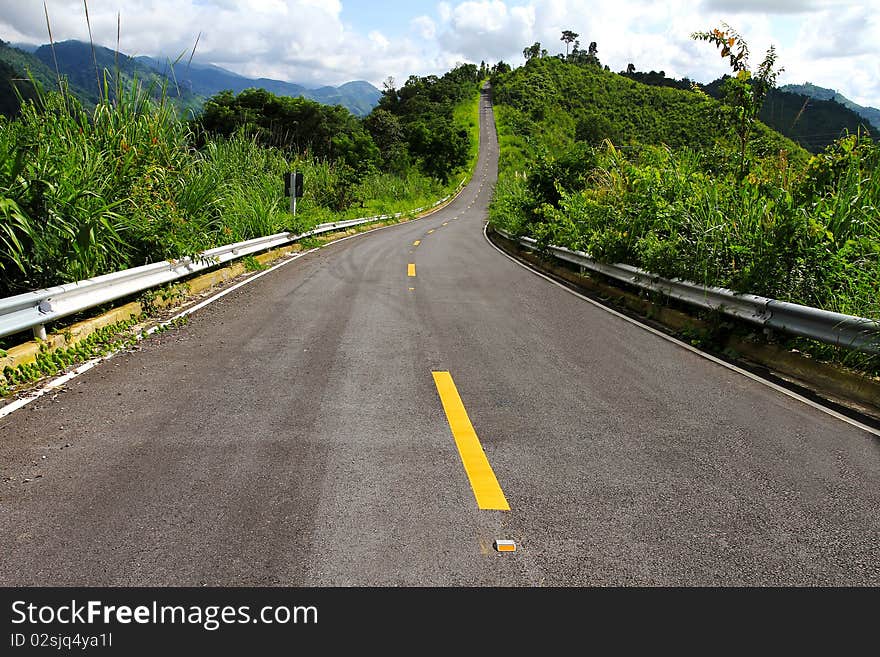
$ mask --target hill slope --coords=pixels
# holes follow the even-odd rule
[[[71,40],[43,46],[36,49],[33,55],[53,71],[56,59],[59,72],[70,80],[71,84],[85,92],[87,101],[94,103],[100,99],[99,85],[109,84],[112,91],[112,77],[118,70],[122,79],[123,87],[128,88],[136,82],[151,90],[155,98],[161,97],[164,91],[181,109],[194,109],[200,107],[204,99],[185,88],[175,85],[173,81],[144,65],[136,59],[105,47],[96,45],[93,52],[91,45],[80,41]]]
[[[821,158],[810,158],[808,151],[757,121],[742,151],[736,109],[699,92],[644,84],[593,65],[583,65],[555,58],[534,58],[520,68],[493,77],[501,155],[498,183],[490,211],[491,222],[516,234],[526,234],[539,241],[584,250],[599,260],[628,263],[669,278],[680,278],[863,316],[876,311],[877,207],[880,189],[876,172],[879,150],[870,139],[846,138]]]
[[[801,85],[786,85],[780,88],[783,91],[800,94],[821,101],[836,101],[837,103],[846,107],[871,123],[875,130],[880,132],[880,109],[862,106],[850,100],[835,90],[819,87],[810,83],[806,83]]]
[[[48,67],[39,59],[32,54],[18,49],[0,41],[0,114],[7,116],[15,116],[19,110],[19,101],[14,89],[17,89],[26,99],[35,97],[35,91],[29,79],[31,77],[45,89],[56,89],[58,85],[58,78],[53,68]],[[70,90],[87,105],[92,103],[86,100],[89,94],[75,84],[70,84]]]
[[[768,126],[789,138],[813,153],[818,153],[840,137],[863,130],[876,131],[863,116],[834,96],[834,92],[812,96],[796,86],[790,85],[770,90],[759,115],[760,120]],[[652,71],[648,73],[637,71],[627,71],[621,75],[648,85],[687,90],[692,88],[692,81],[688,79],[680,80],[666,77],[663,71]],[[700,86],[706,93],[719,100],[723,97],[722,85],[726,76]]]
[[[501,115],[519,139],[527,138],[532,145],[539,143],[552,152],[566,149],[575,141],[597,144],[607,137],[617,146],[630,146],[638,144],[664,144],[670,147],[711,148],[730,128],[720,103],[707,95],[688,90],[648,85],[595,66],[571,64],[553,57],[531,59],[526,65],[493,77],[494,99],[500,104]],[[756,146],[766,152],[785,150],[797,155],[804,155],[803,150],[791,141],[760,123],[757,127],[759,140]]]

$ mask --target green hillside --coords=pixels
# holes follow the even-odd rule
[[[4,42],[0,41],[0,60],[19,73],[23,78],[30,74],[42,85],[47,88],[57,85],[57,77],[53,69],[46,65],[34,55],[15,48]]]
[[[809,95],[799,87],[789,85],[783,88],[770,89],[759,114],[760,120],[768,126],[789,138],[815,155],[842,136],[868,130],[876,135],[877,129],[871,126],[869,121],[829,90],[828,94]],[[689,79],[666,78],[664,71],[640,72],[631,69],[620,74],[625,77],[648,85],[687,90],[693,89],[694,82]],[[699,86],[707,94],[718,100],[723,100],[723,86],[730,76],[726,75],[716,80]]]
[[[20,101],[18,95],[19,93],[26,99],[32,99],[35,95],[29,84],[25,83],[23,85],[21,75],[15,69],[9,66],[6,62],[0,61],[0,115],[10,117],[18,114],[20,107]]]
[[[20,50],[0,41],[0,114],[7,116],[16,116],[19,111],[19,100],[14,90],[15,87],[26,99],[33,99],[36,94],[31,78],[45,89],[58,89],[58,77],[53,70],[32,54]],[[74,94],[82,99],[88,95],[76,86],[71,85],[70,89]]]
[[[647,85],[595,66],[569,63],[556,57],[532,58],[524,66],[493,77],[493,94],[504,124],[510,128],[509,137],[531,145],[531,151],[539,145],[553,153],[563,151],[576,142],[598,144],[607,138],[620,147],[631,147],[641,144],[664,144],[670,147],[711,148],[728,130],[724,109],[716,100],[693,91]],[[804,158],[806,154],[798,146],[775,131],[759,124],[754,147],[766,153],[786,150],[795,157]]]
[[[90,44],[75,41],[66,41],[53,45],[44,45],[29,53],[0,42],[0,61],[11,73],[5,74],[17,81],[17,87],[21,90],[34,84],[22,80],[32,77],[37,84],[46,90],[58,90],[59,79],[64,81],[67,89],[87,110],[95,107],[105,90],[113,99],[116,94],[114,75],[119,71],[122,90],[130,89],[135,82],[143,88],[149,90],[153,99],[168,98],[182,111],[199,108],[204,99],[183,89],[176,88],[173,83],[146,66],[127,56],[99,46],[95,47],[94,59]],[[18,100],[8,83],[0,86],[0,100],[6,116],[14,116],[19,111]],[[33,97],[35,90],[31,89],[25,96]],[[55,66],[56,60],[58,65],[57,73]],[[100,80],[102,88],[98,86]]]
[[[34,52],[34,56],[53,70],[57,60],[59,73],[66,77],[74,88],[81,90],[79,97],[89,103],[97,103],[104,92],[106,84],[112,99],[115,93],[114,82],[116,74],[120,74],[122,89],[128,89],[137,84],[148,90],[154,99],[169,98],[181,111],[200,108],[204,98],[176,85],[173,80],[162,75],[136,59],[97,44],[93,49],[89,44],[78,41],[70,40],[40,47]]]
[[[835,90],[821,87],[808,83],[800,85],[786,85],[780,89],[787,92],[795,93],[815,99],[825,101],[833,101],[848,108],[869,122],[876,131],[880,132],[880,109],[872,107],[868,107],[860,105],[842,95]]]
[[[177,63],[152,57],[133,57],[102,46],[93,46],[81,41],[71,40],[34,48],[31,53],[0,42],[0,63],[7,65],[0,73],[8,83],[0,84],[0,106],[8,117],[18,112],[18,101],[7,80],[27,78],[29,71],[44,89],[57,89],[59,77],[56,68],[72,93],[86,108],[93,108],[105,92],[104,83],[112,99],[115,94],[115,74],[119,73],[123,92],[135,83],[148,90],[154,100],[167,99],[184,115],[198,114],[207,99],[224,91],[238,93],[250,89],[263,89],[278,96],[306,98],[327,106],[340,105],[356,116],[366,117],[378,103],[382,93],[366,81],[352,81],[336,87],[326,86],[314,89],[279,80],[249,78],[218,67],[188,62]]]
[[[772,102],[773,60],[757,71],[742,70],[726,85],[724,103],[700,91],[644,84],[630,77],[605,70],[598,64],[557,57],[531,56],[524,66],[492,76],[500,150],[499,179],[490,208],[490,222],[515,234],[587,252],[600,261],[632,264],[665,277],[678,278],[866,317],[880,318],[880,148],[864,131],[843,136],[815,156],[757,119]],[[864,367],[879,369],[876,359]]]

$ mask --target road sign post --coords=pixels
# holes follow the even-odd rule
[[[287,172],[284,177],[285,187],[285,195],[290,197],[290,208],[291,212],[295,217],[296,211],[297,198],[302,197],[304,185],[303,182],[303,174],[300,172]]]

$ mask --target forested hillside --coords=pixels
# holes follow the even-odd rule
[[[140,85],[155,100],[165,99],[173,101],[181,112],[200,107],[203,99],[186,88],[176,84],[173,78],[166,77],[126,54],[98,45],[93,46],[79,41],[69,40],[39,47],[34,54],[48,69],[54,71],[57,63],[57,72],[68,80],[73,89],[80,90],[78,96],[88,104],[97,104],[106,93],[113,99],[118,90]]]
[[[57,75],[41,61],[32,54],[20,50],[0,41],[0,115],[9,116],[15,116],[18,112],[20,107],[19,94],[29,99],[35,98],[37,92],[35,84],[45,89],[57,89],[59,82]],[[67,82],[69,89],[77,96],[82,99],[86,98],[88,94]],[[86,101],[87,106],[92,105]]]
[[[777,89],[770,89],[759,114],[760,120],[777,131],[787,136],[812,153],[819,153],[839,139],[848,135],[861,133],[876,137],[877,129],[867,120],[848,107],[832,99],[819,100],[799,93],[788,92]],[[704,87],[705,92],[722,101],[724,95],[723,88],[728,76],[726,76]]]
[[[514,233],[588,252],[601,261],[628,263],[667,277],[675,277],[871,318],[880,318],[880,149],[864,130],[843,136],[815,156],[759,121],[778,71],[772,50],[757,69],[749,68],[747,56],[732,60],[736,65],[720,91],[724,103],[699,91],[648,85],[590,62],[534,55],[521,67],[492,77],[501,147],[500,178],[490,210],[491,222]],[[743,37],[718,30],[703,34],[707,56],[713,56],[711,44],[735,53]]]
[[[874,130],[880,131],[880,109],[873,107],[865,107],[847,98],[835,90],[821,87],[808,83],[800,85],[789,84],[782,87],[781,91],[793,93],[821,101],[833,101],[848,108],[870,123]]]
[[[493,77],[493,94],[509,138],[517,141],[517,148],[507,148],[503,156],[511,157],[527,143],[533,156],[537,147],[556,153],[564,151],[576,142],[597,146],[607,138],[619,147],[630,147],[642,144],[664,144],[672,148],[688,146],[704,149],[711,148],[728,129],[728,120],[719,103],[705,94],[678,89],[650,86],[605,70],[599,66],[568,62],[556,57],[538,57],[529,60],[523,67]],[[784,150],[794,157],[803,159],[807,156],[797,145],[762,124],[757,124],[753,147],[767,153]]]
[[[799,87],[789,85],[782,89],[774,88],[769,90],[758,117],[766,125],[813,153],[818,153],[837,139],[846,135],[869,131],[873,134],[876,130],[865,117],[846,105],[834,99],[833,93],[820,99],[802,93]],[[638,71],[631,67],[619,74],[630,79],[649,85],[685,90],[693,90],[695,84],[693,80],[668,78],[663,70],[646,72]],[[701,90],[717,100],[724,100],[724,86],[730,76],[726,75],[707,84],[697,85]]]

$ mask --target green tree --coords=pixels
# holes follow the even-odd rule
[[[467,163],[469,144],[467,132],[463,130],[456,130],[451,122],[426,118],[413,123],[409,128],[410,151],[419,158],[421,169],[427,174],[440,180],[443,184],[447,183],[452,172]]]
[[[563,30],[562,33],[561,40],[566,43],[566,59],[569,55],[569,45],[576,40],[579,35],[571,30]]]
[[[735,130],[739,139],[740,163],[740,179],[744,178],[747,168],[747,147],[767,94],[775,86],[776,78],[784,69],[775,67],[777,57],[774,46],[771,45],[757,71],[753,74],[749,69],[749,48],[742,36],[725,23],[721,23],[724,30],[716,28],[707,32],[696,32],[691,35],[693,39],[707,41],[720,48],[722,57],[727,57],[735,75],[726,80],[724,89],[725,100],[734,110]]]
[[[381,154],[383,165],[386,170],[401,171],[405,169],[409,159],[403,126],[400,119],[389,111],[382,108],[377,108],[365,118],[364,123],[365,127],[372,137]]]
[[[526,62],[539,58],[543,52],[541,46],[540,42],[535,42],[533,45],[528,47],[523,50],[523,55]]]

